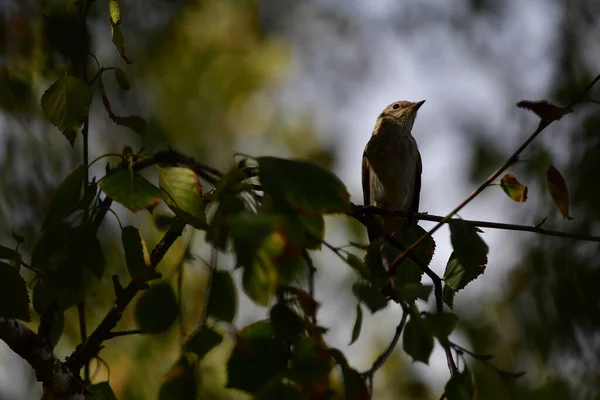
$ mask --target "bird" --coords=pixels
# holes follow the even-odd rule
[[[418,102],[398,101],[389,104],[378,117],[370,139],[365,147],[362,159],[362,184],[364,205],[384,207],[409,211],[413,213],[418,212],[421,187],[422,162],[417,143],[411,132],[419,109],[426,101],[422,100]],[[406,223],[406,218],[394,216],[385,216],[379,220],[380,226],[384,233],[390,235],[395,239],[399,239]],[[367,231],[370,242],[377,239],[373,227]]]

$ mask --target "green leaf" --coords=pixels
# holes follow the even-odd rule
[[[69,173],[65,179],[58,185],[51,199],[43,226],[44,230],[53,224],[61,221],[78,209],[83,185],[85,180],[86,172],[85,166],[81,164]]]
[[[434,313],[426,315],[427,324],[432,331],[434,335],[440,339],[444,339],[448,337],[455,328],[458,322],[458,318],[455,314],[443,312],[444,313]]]
[[[139,230],[133,226],[125,226],[122,231],[122,240],[128,272],[131,276],[133,280],[147,281],[158,276],[151,263],[150,256],[144,239],[143,239]]]
[[[400,298],[410,303],[414,302],[417,298],[427,301],[431,293],[432,289],[432,285],[424,285],[420,283],[408,283],[397,289]]]
[[[347,253],[346,260],[347,264],[351,266],[354,270],[358,272],[363,279],[368,280],[372,277],[368,267],[365,264],[359,257],[351,253]]]
[[[302,394],[300,391],[299,385],[285,378],[269,381],[254,397],[254,400],[279,400],[283,399],[288,400],[306,400],[306,395]]]
[[[223,339],[222,335],[211,328],[207,326],[203,326],[200,330],[194,333],[187,341],[184,346],[184,351],[194,353],[198,356],[199,360],[203,359],[212,349],[220,344]]]
[[[264,191],[273,197],[275,203],[286,203],[294,212],[305,214],[343,213],[351,210],[348,191],[340,179],[330,172],[316,165],[308,162],[288,160],[272,157],[261,157],[257,159],[259,166],[259,177]]]
[[[386,307],[388,301],[386,297],[380,292],[376,289],[366,283],[360,283],[356,282],[352,287],[353,292],[357,298],[360,302],[364,302],[366,306],[370,309],[371,313],[374,313]]]
[[[467,221],[454,219],[449,222],[451,234],[451,241],[456,257],[461,264],[468,268],[484,266],[487,262],[488,246],[481,238],[477,232],[476,228]]]
[[[243,272],[242,281],[243,289],[247,296],[257,304],[263,306],[267,306],[270,301],[273,297],[276,291],[277,285],[277,271],[271,263],[259,261],[249,266],[245,267]]]
[[[121,20],[121,14],[120,5],[118,1],[116,0],[109,0],[109,10],[110,20],[111,24],[118,25],[120,24]]]
[[[33,289],[32,298],[32,304],[35,311],[41,316],[43,315],[46,320],[50,319],[51,321],[50,330],[47,338],[54,348],[57,345],[63,333],[65,321],[64,318],[64,312],[56,301],[55,296],[53,296],[52,291],[48,284],[40,280],[36,282],[36,283]],[[42,326],[38,326],[38,335],[41,333],[39,329]],[[55,307],[49,308],[54,303]]]
[[[237,291],[233,280],[230,273],[226,271],[218,270],[214,272],[212,280],[207,308],[207,314],[212,317],[227,322],[232,322],[235,316],[237,308]]]
[[[209,225],[206,236],[206,240],[219,250],[227,250],[227,244],[230,232],[230,217],[246,210],[242,199],[229,195],[222,195],[219,199],[219,203],[217,208]]]
[[[136,172],[124,168],[109,174],[100,181],[99,186],[105,192],[107,196],[123,205],[133,212],[155,206],[159,203],[161,197],[159,189],[153,185]]]
[[[121,89],[126,91],[130,90],[131,86],[129,79],[127,75],[123,69],[119,68],[114,68],[114,75],[116,80],[118,84]]]
[[[121,29],[119,25],[115,24],[111,22],[112,40],[114,44],[122,58],[126,63],[131,64],[132,62],[128,55],[126,50],[124,37],[122,33]]]
[[[411,316],[410,320],[405,324],[403,338],[403,347],[407,354],[411,356],[414,361],[420,361],[428,365],[429,358],[432,352],[434,344],[432,333],[427,327],[423,318],[416,316]]]
[[[44,113],[50,122],[62,132],[73,147],[77,131],[83,123],[88,112],[92,99],[92,92],[89,86],[79,79],[71,76],[66,76],[59,79],[48,89],[44,93],[41,100],[41,105]]]
[[[204,212],[204,205],[202,199],[202,187],[198,177],[195,172],[188,168],[176,167],[169,167],[165,168],[157,168],[159,175],[159,187],[163,191],[162,196],[165,202],[182,220],[198,229],[206,229],[206,218]]]
[[[104,381],[87,387],[87,391],[89,391],[89,394],[86,394],[86,400],[118,400],[112,389],[108,381]]]
[[[227,387],[239,389],[251,393],[257,392],[270,380],[286,368],[288,347],[280,341],[275,339],[272,327],[268,320],[262,320],[247,326],[238,336],[235,346],[227,363],[228,379]]]
[[[135,318],[138,328],[144,332],[151,333],[158,333],[163,332],[169,329],[177,319],[178,311],[177,301],[173,290],[170,284],[164,281],[160,281],[150,286],[148,290],[144,292],[136,304],[135,311]]]
[[[351,340],[349,344],[351,345],[352,344],[359,338],[361,330],[363,317],[362,309],[359,302],[356,307],[356,317],[352,333]]]
[[[103,275],[105,264],[105,257],[100,243],[97,237],[91,229],[84,226],[76,229],[75,235],[69,247],[69,252],[73,263],[78,263],[80,268],[84,268],[90,271],[96,278],[100,279]]]
[[[16,268],[4,262],[0,262],[0,316],[6,318],[16,318],[27,322],[31,320],[29,312],[29,297],[26,284]]]
[[[196,375],[196,364],[187,357],[183,356],[176,363],[165,377],[159,392],[159,400],[193,400],[198,399]]]
[[[472,400],[476,398],[476,388],[473,382],[470,374],[468,370],[457,373],[448,381],[445,387],[445,392],[447,400]]]
[[[121,126],[124,126],[131,129],[140,135],[144,133],[147,127],[147,121],[143,118],[137,115],[122,116],[112,115],[111,119],[117,124]]]
[[[270,320],[276,337],[284,341],[292,341],[299,337],[304,331],[304,323],[298,314],[282,303],[277,303],[272,308],[270,312]]]
[[[287,376],[292,380],[304,385],[309,385],[313,383],[330,372],[333,366],[331,357],[327,349],[323,343],[312,337],[305,337],[300,339],[294,344],[291,363]]]
[[[365,384],[365,379],[354,369],[349,366],[342,352],[332,347],[329,351],[332,357],[341,368],[344,381],[345,400],[369,400],[371,397]]]
[[[456,256],[455,252],[453,252],[450,257],[446,266],[444,274],[443,300],[451,309],[453,306],[453,302],[456,291],[457,292],[464,288],[467,284],[474,280],[485,271],[485,266],[474,265],[466,266],[460,263]]]
[[[426,239],[411,252],[420,262],[426,265],[430,264],[435,251],[436,245],[434,240],[430,235]],[[411,245],[428,232],[425,229],[416,224],[409,224],[404,227],[402,234],[400,237],[400,241],[405,247],[409,247]]]

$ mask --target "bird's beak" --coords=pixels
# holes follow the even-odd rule
[[[413,111],[417,111],[425,102],[425,100],[420,101],[415,103],[414,102],[412,107]]]

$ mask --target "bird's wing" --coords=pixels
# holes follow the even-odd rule
[[[362,163],[362,177],[363,199],[363,204],[367,206],[371,205],[371,201],[370,197],[371,193],[370,184],[370,176],[369,163],[367,157],[363,152]],[[373,241],[376,237],[375,233],[367,227],[367,230],[369,241]]]
[[[414,189],[413,198],[409,210],[414,213],[417,213],[419,209],[420,196],[421,186],[422,164],[420,153],[417,150],[417,163],[415,171]]]

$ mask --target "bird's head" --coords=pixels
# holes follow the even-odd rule
[[[417,102],[399,101],[389,104],[383,111],[379,117],[380,121],[392,122],[406,127],[411,130],[415,120],[418,110],[425,102],[425,100]]]

